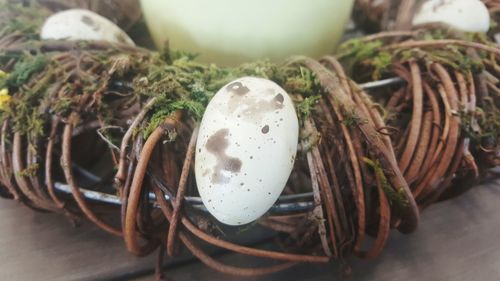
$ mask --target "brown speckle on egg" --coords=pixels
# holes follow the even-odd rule
[[[115,33],[115,35],[114,35],[116,39],[119,43],[123,43],[123,44],[127,42],[127,40],[123,34],[121,33]]]
[[[81,17],[81,21],[85,24],[91,26],[93,26],[95,24],[93,20],[89,16],[85,15],[84,15]]]
[[[266,125],[261,129],[261,131],[263,134],[267,134],[269,131],[269,127],[270,126]]]
[[[241,170],[242,162],[239,158],[231,157],[226,154],[226,150],[229,144],[227,137],[230,131],[226,128],[219,130],[208,139],[206,145],[206,149],[211,153],[217,158],[217,162],[213,170],[212,178],[211,179],[212,183],[225,183],[229,182],[230,178],[222,173],[222,170],[233,172],[238,172]]]
[[[274,99],[275,104],[275,108],[277,108],[281,109],[283,106],[284,100],[284,96],[281,94],[279,94],[275,96]]]
[[[238,95],[243,95],[247,94],[250,90],[249,88],[245,86],[240,82],[234,82],[230,84],[225,88],[228,90],[228,91]]]
[[[81,17],[81,21],[85,24],[91,27],[94,31],[98,31],[100,28],[98,24],[90,17],[86,15],[84,15]]]
[[[233,172],[239,172],[241,168],[242,162],[241,160],[237,158],[227,157],[226,160],[223,165],[224,170],[230,171]]]
[[[230,115],[237,112],[237,117],[249,121],[255,121],[260,122],[267,113],[282,109],[284,106],[284,98],[283,94],[278,94],[270,99],[258,95],[258,91],[253,92],[248,88],[244,86],[241,82],[234,82],[225,87],[227,91],[232,94],[229,98],[229,102],[225,105],[223,107],[227,108],[227,114]],[[264,92],[274,95],[275,91],[270,89]],[[244,90],[240,89],[244,88]]]

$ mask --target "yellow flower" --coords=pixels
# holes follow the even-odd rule
[[[0,108],[1,110],[5,110],[9,103],[10,103],[11,97],[7,88],[4,88],[0,90]]]

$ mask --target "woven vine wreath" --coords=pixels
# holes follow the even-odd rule
[[[261,60],[232,68],[224,68],[195,62],[190,54],[175,51],[153,52],[140,48],[99,42],[39,41],[36,31],[39,25],[30,9],[8,8],[11,15],[3,18],[0,40],[1,95],[0,166],[1,195],[18,201],[35,210],[62,213],[73,221],[83,216],[107,232],[123,238],[128,250],[135,255],[144,256],[159,248],[158,275],[165,255],[174,256],[181,244],[208,266],[224,273],[246,276],[269,274],[300,263],[327,263],[354,254],[363,258],[377,257],[383,249],[392,228],[408,234],[417,228],[420,212],[432,203],[461,194],[500,163],[499,67],[500,49],[489,43],[477,43],[472,39],[441,39],[447,31],[431,32],[424,30],[377,34],[347,42],[341,47],[337,56],[326,56],[318,60],[305,57],[294,57],[280,65]],[[212,216],[186,203],[185,196],[197,196],[192,166],[197,127],[206,105],[217,90],[230,81],[241,76],[265,77],[281,85],[293,98],[300,120],[300,144],[295,165],[284,192],[293,199],[294,195],[310,193],[311,208],[282,213],[269,213],[256,223],[280,233],[282,251],[272,251],[239,245],[225,240]],[[203,244],[210,244],[233,252],[277,261],[269,266],[257,268],[242,268],[220,263],[201,249]],[[118,195],[120,207],[92,200],[85,196],[84,190]],[[367,94],[359,84],[386,78],[397,79],[398,83],[380,87]],[[55,187],[61,181],[71,189],[68,195]],[[87,174],[93,169],[99,171],[99,177]],[[303,203],[304,198],[298,196],[295,203]]]

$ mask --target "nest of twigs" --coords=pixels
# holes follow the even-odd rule
[[[32,25],[11,26],[9,19],[0,35],[0,68],[3,72],[0,84],[9,93],[0,95],[0,179],[2,196],[14,199],[35,210],[62,213],[72,220],[85,217],[109,233],[122,237],[130,253],[142,256],[160,248],[160,261],[165,255],[174,256],[181,244],[207,265],[224,273],[247,276],[269,274],[302,262],[327,263],[353,254],[365,258],[377,257],[383,249],[392,228],[408,234],[416,229],[421,211],[431,204],[460,194],[487,175],[488,169],[499,165],[500,99],[499,67],[500,49],[489,43],[458,39],[436,39],[427,31],[382,33],[344,43],[337,56],[326,56],[318,60],[297,56],[282,64],[259,61],[232,68],[223,68],[194,62],[190,54],[168,50],[158,53],[139,48],[99,42],[39,41]],[[239,245],[226,240],[217,229],[215,220],[207,213],[193,208],[185,202],[185,196],[197,196],[193,168],[193,153],[198,123],[209,100],[219,88],[233,79],[249,75],[268,78],[280,84],[294,99],[301,124],[301,138],[295,166],[284,193],[291,195],[312,192],[313,208],[282,214],[270,214],[257,221],[263,226],[283,234],[280,238],[281,251],[272,251]],[[241,268],[220,263],[201,249],[204,243],[238,253],[278,261],[263,268]],[[112,206],[91,200],[84,196],[83,189],[118,195],[122,206]],[[386,78],[397,79],[398,83],[365,92],[359,84]],[[63,194],[55,188],[56,182],[67,183],[72,194]]]
[[[354,20],[361,29],[369,33],[393,30],[405,30],[411,28],[411,21],[415,12],[419,9],[421,0],[356,0],[353,14]]]

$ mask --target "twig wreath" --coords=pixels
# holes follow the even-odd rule
[[[30,8],[6,7],[8,17],[3,17],[0,34],[0,107],[0,168],[1,196],[19,201],[34,210],[61,213],[73,220],[83,216],[107,232],[123,238],[127,248],[133,255],[144,256],[159,248],[158,275],[164,255],[174,256],[179,246],[183,246],[208,266],[224,273],[245,276],[269,274],[300,263],[326,263],[353,254],[363,258],[373,258],[381,253],[392,228],[409,234],[417,228],[421,211],[431,204],[463,193],[500,163],[499,67],[500,49],[485,39],[455,37],[444,30],[432,31],[424,30],[380,33],[345,42],[336,56],[326,56],[318,60],[305,57],[294,57],[280,65],[261,60],[230,69],[197,63],[190,54],[176,51],[152,52],[141,48],[100,42],[40,41],[37,36],[38,23]],[[226,240],[218,232],[213,218],[186,203],[186,196],[197,196],[193,173],[193,156],[198,124],[206,106],[215,92],[229,81],[242,76],[264,77],[281,85],[293,98],[300,121],[300,144],[295,165],[284,192],[288,196],[311,192],[312,207],[301,210],[264,216],[257,223],[282,234],[281,252],[238,245]],[[242,268],[220,263],[201,249],[201,244],[209,244],[237,253],[278,261],[266,267]],[[108,159],[99,169],[103,175],[95,185],[82,182],[75,173],[84,173],[74,162],[93,166],[95,156]],[[86,189],[118,196],[122,205],[118,207],[88,199],[82,190],[84,184]],[[401,82],[365,92],[358,84],[387,78],[397,78]],[[65,182],[72,193],[65,194],[56,189],[56,182]],[[122,222],[114,225],[112,217]]]

